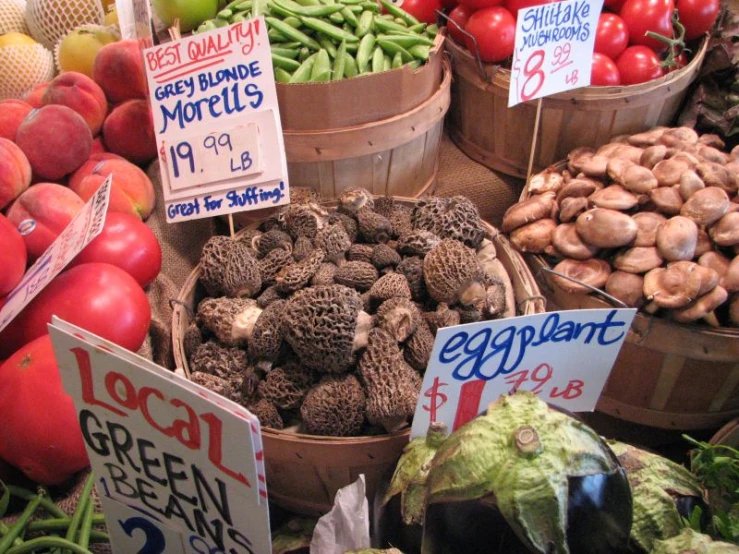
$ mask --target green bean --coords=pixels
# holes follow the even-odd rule
[[[229,9],[237,11],[246,11],[251,9],[252,0],[234,0],[227,4],[223,9]]]
[[[317,33],[316,38],[322,48],[326,50],[331,58],[335,58],[337,54],[337,49],[333,42],[331,38],[326,35],[322,33]]]
[[[380,35],[376,38],[395,43],[407,49],[416,45],[422,45],[433,46],[434,42],[425,36],[421,35],[401,34],[386,34],[384,35]]]
[[[370,11],[375,14],[379,14],[380,13],[380,9],[379,5],[375,2],[370,1],[366,1],[361,4],[361,7],[365,10]]]
[[[216,15],[217,18],[228,20],[234,15],[234,13],[231,9],[225,8],[223,10],[219,11]]]
[[[316,6],[321,5],[321,2],[318,0],[294,0],[299,4],[305,6]]]
[[[339,11],[328,16],[329,20],[333,23],[339,25],[343,24],[345,20],[343,16]]]
[[[381,16],[376,16],[374,19],[374,25],[376,30],[382,33],[387,33],[394,30],[403,32],[408,33],[408,28],[398,24],[395,21],[386,19]]]
[[[326,82],[331,80],[331,63],[329,55],[325,49],[320,49],[316,55],[314,64],[311,72],[310,81],[315,82]]]
[[[41,497],[41,507],[43,508],[51,515],[58,518],[70,517],[55,504],[44,494]],[[7,489],[11,495],[23,500],[30,501],[38,497],[39,495],[17,486],[11,485],[7,485]]]
[[[301,64],[297,60],[281,56],[273,52],[272,51],[271,56],[272,62],[274,67],[278,67],[290,72],[295,71]]]
[[[61,518],[52,518],[35,520],[30,522],[27,526],[27,531],[47,532],[64,531],[68,528],[71,521],[71,517],[63,517]],[[98,525],[105,524],[105,516],[101,513],[94,513],[92,517],[92,525]]]
[[[352,28],[356,28],[358,24],[358,20],[355,14],[352,10],[345,6],[340,12],[344,18],[346,23],[348,23]]]
[[[301,47],[301,43],[300,43],[296,41],[291,41],[289,42],[285,42],[280,44],[279,46],[280,48],[289,49],[298,49]]]
[[[383,71],[383,67],[385,55],[381,47],[376,45],[372,58],[371,64],[371,69],[372,73],[378,73]]]
[[[400,54],[404,63],[408,63],[414,59],[410,52],[398,44],[394,42],[383,39],[378,38],[376,42],[384,51],[390,55]]]
[[[210,20],[216,28],[221,28],[225,27],[229,25],[229,22],[226,20],[217,18],[215,19]]]
[[[87,504],[92,501],[91,495],[95,480],[95,476],[90,472],[86,479],[76,507],[71,519],[70,523],[65,536],[66,540],[73,542],[75,538],[85,513]]]
[[[272,17],[267,17],[266,20],[267,24],[271,27],[278,30],[278,31],[289,39],[296,41],[314,50],[320,50],[320,46],[315,40],[304,33],[296,29],[276,18]]]
[[[297,48],[291,48],[285,47],[281,45],[280,46],[272,45],[270,48],[272,54],[275,54],[284,58],[288,58],[293,60],[297,59],[299,52]]]
[[[299,68],[293,73],[290,79],[289,83],[303,83],[309,81],[314,63],[315,63],[316,55],[318,55],[314,53],[303,61]]]
[[[275,81],[281,83],[289,83],[291,78],[291,73],[284,69],[280,67],[274,67],[273,69],[275,77]]]
[[[416,59],[424,61],[428,60],[430,52],[430,47],[422,44],[418,44],[413,46],[408,49],[409,53]]]
[[[36,538],[26,541],[20,546],[14,546],[4,554],[27,554],[41,551],[46,552],[51,548],[63,548],[70,551],[74,554],[92,554],[89,550],[65,539],[58,537],[47,536]]]
[[[360,5],[350,5],[346,7],[356,16],[361,15],[361,14],[364,10],[364,8]]]
[[[356,35],[361,38],[371,31],[373,23],[374,16],[372,12],[368,10],[364,10],[358,19],[358,23],[355,32]]]
[[[0,540],[0,553],[5,553],[24,530],[29,520],[35,513],[41,503],[41,499],[44,493],[42,492],[30,500],[21,514],[6,534]]]
[[[345,40],[348,42],[358,42],[360,39],[354,35],[321,19],[309,17],[302,17],[301,19],[304,25],[312,30],[320,32],[330,37],[338,42]]]
[[[252,0],[251,14],[254,19],[262,15],[265,15],[267,8],[267,0]]]
[[[345,6],[334,4],[336,5],[302,6],[296,2],[289,0],[271,0],[271,4],[275,7],[285,11],[289,14],[319,17],[326,16],[343,10]]]
[[[419,20],[404,10],[403,10],[388,0],[380,0],[381,4],[389,14],[393,15],[395,18],[399,18],[403,21],[408,25],[415,25],[419,23]]]
[[[344,57],[345,57],[344,74],[347,78],[351,78],[357,76],[359,73],[356,61],[352,55],[347,52]],[[347,44],[347,49],[349,46]]]
[[[419,24],[408,26],[409,30],[414,33],[423,33],[428,25],[425,23],[417,23]]]
[[[247,17],[243,14],[245,13],[237,13],[230,19],[230,23],[237,23],[242,22],[247,20]]]
[[[364,2],[366,0],[339,0],[341,4],[348,5],[358,5]]]
[[[94,503],[92,499],[90,499],[85,508],[83,515],[77,542],[81,547],[86,548],[88,547],[90,540],[92,531],[94,512]]]
[[[332,80],[336,81],[344,78],[346,63],[346,41],[342,41],[334,57],[332,76]]]
[[[360,41],[358,50],[356,56],[356,62],[359,73],[364,73],[367,68],[375,46],[376,39],[374,35],[370,33],[365,35]]]
[[[433,38],[437,36],[439,30],[438,25],[434,24],[428,26],[425,30],[426,34]]]
[[[312,54],[311,50],[307,47],[304,46],[299,49],[298,54],[298,59],[301,63],[311,56]]]
[[[298,17],[294,16],[288,16],[283,19],[285,23],[296,29],[301,29],[302,27],[302,23]]]
[[[359,47],[359,43],[357,42],[353,42],[355,43],[351,43],[347,44],[347,53],[349,53],[355,56],[357,52]]]
[[[286,43],[290,40],[284,35],[275,29],[269,28],[268,33],[269,43]]]
[[[395,69],[400,68],[403,64],[402,56],[401,56],[400,52],[397,52],[393,57],[391,65],[391,69]]]
[[[386,53],[384,54],[383,67],[383,71],[387,71],[391,69],[392,67],[392,60],[389,55]]]

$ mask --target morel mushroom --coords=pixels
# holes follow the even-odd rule
[[[375,202],[372,193],[365,188],[357,187],[352,187],[344,190],[340,193],[338,200],[338,210],[351,216],[356,216],[359,210],[363,208],[367,208],[373,210],[375,206]]]
[[[485,229],[481,221],[477,207],[471,200],[463,196],[455,196],[451,198],[435,197],[423,198],[417,202],[412,215],[412,223],[415,228],[429,231],[444,239],[452,239],[457,240],[471,248],[476,249],[485,236]]]
[[[330,224],[318,231],[314,240],[315,247],[323,250],[326,254],[325,259],[336,264],[344,260],[347,251],[351,245],[351,241],[343,225],[337,223]]]
[[[367,243],[377,243],[386,242],[391,238],[392,232],[392,225],[387,218],[375,212],[371,209],[367,207],[360,208],[356,214],[358,225],[359,234]]]
[[[441,328],[454,326],[460,324],[460,315],[458,311],[449,308],[449,306],[445,303],[438,303],[435,312],[424,312],[424,318],[428,324],[431,332],[435,334]]]
[[[306,286],[314,275],[323,262],[325,254],[322,250],[314,250],[307,258],[301,261],[285,267],[275,276],[275,286],[278,291],[284,293],[292,293]]]
[[[284,428],[284,422],[276,406],[266,399],[262,398],[246,405],[247,410],[248,410],[257,417],[262,427],[279,430]]]
[[[191,381],[206,388],[211,391],[232,401],[237,402],[241,401],[241,395],[238,387],[234,387],[229,380],[216,375],[197,371],[193,371],[190,376]]]
[[[339,284],[349,287],[361,292],[368,291],[380,276],[377,270],[370,262],[354,261],[350,261],[340,265],[334,275],[334,281]]]
[[[432,332],[426,320],[422,318],[412,335],[406,340],[403,352],[404,357],[407,363],[417,371],[423,373],[426,369],[432,353],[435,336]]]
[[[331,263],[322,263],[313,276],[310,281],[311,286],[334,284],[334,276],[337,270],[337,266]]]
[[[291,204],[284,208],[281,214],[283,221],[284,228],[294,240],[300,236],[304,236],[310,239],[314,238],[319,230],[326,224],[328,215],[326,211],[320,206],[314,203],[309,203],[305,204]]]
[[[421,310],[407,297],[394,297],[384,301],[379,307],[375,316],[375,325],[389,332],[398,343],[404,342],[414,333],[422,318]]]
[[[255,322],[251,337],[248,343],[248,351],[250,356],[253,361],[257,361],[268,362],[267,366],[262,369],[268,369],[272,362],[276,361],[282,349],[284,337],[282,319],[287,301],[279,300],[272,303],[264,309]]]
[[[261,273],[263,285],[271,285],[275,283],[275,279],[278,273],[284,268],[295,263],[290,248],[290,250],[280,248],[276,248],[271,250],[263,257],[259,261],[259,268]]]
[[[333,376],[324,376],[319,383],[308,392],[300,408],[300,414],[306,431],[312,434],[341,437],[357,435],[361,430],[365,418],[366,402],[365,393],[357,378],[352,374],[345,374]]]
[[[379,269],[382,269],[389,266],[394,267],[401,262],[402,259],[398,251],[384,243],[380,243],[374,247],[370,259],[372,264]]]
[[[253,239],[252,243],[256,250],[258,257],[262,258],[271,252],[276,249],[292,252],[293,244],[292,238],[285,232],[278,229],[272,229],[264,233]]]
[[[405,276],[412,295],[412,299],[418,301],[426,297],[426,290],[423,272],[423,261],[420,257],[414,256],[408,256],[401,261],[396,268],[397,272]]]
[[[200,258],[200,281],[205,287],[209,295],[214,296],[251,297],[260,291],[262,284],[261,274],[257,260],[253,255],[249,246],[237,240],[224,236],[212,236],[203,247]]]
[[[190,372],[214,375],[224,379],[228,379],[232,376],[240,373],[248,366],[248,360],[247,353],[241,348],[225,346],[213,341],[207,341],[196,348],[189,359]]]
[[[412,296],[406,277],[400,273],[392,272],[384,275],[375,282],[369,290],[370,301],[374,307],[391,298],[404,298],[410,300]]]
[[[296,292],[287,302],[283,316],[285,328],[285,338],[305,366],[323,373],[340,373],[346,371],[354,361],[354,352],[366,344],[368,330],[372,322],[371,316],[362,310],[363,305],[359,294],[350,288],[340,285],[328,285],[307,288]]]
[[[229,346],[246,345],[250,338],[256,321],[262,311],[257,304],[255,300],[238,298],[218,297],[220,298],[205,298],[198,306],[196,316],[201,326],[212,332],[218,339],[222,343]]]
[[[414,230],[413,232],[406,234],[400,236],[398,240],[398,252],[405,255],[417,256],[423,257],[442,241],[436,234],[426,230]]]
[[[258,384],[258,393],[273,404],[279,409],[290,410],[299,408],[303,400],[311,388],[316,382],[316,377],[313,372],[297,364],[287,364],[281,367],[277,367],[268,372],[264,380]]]
[[[432,298],[438,302],[444,302],[451,305],[458,303],[469,306],[482,305],[485,300],[484,272],[473,250],[454,240],[446,239],[428,253],[424,259],[424,278],[428,292]]]

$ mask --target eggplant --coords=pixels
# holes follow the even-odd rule
[[[701,526],[705,530],[710,522],[710,513],[700,482],[688,469],[665,458],[630,445],[615,441],[607,441],[627,473],[631,484],[634,506],[634,518],[631,534],[630,553],[651,553],[656,540],[668,539],[681,533],[684,526],[681,518],[690,519],[693,510],[697,507],[701,507]]]
[[[487,412],[452,433],[436,451],[425,479],[425,506],[421,554],[445,554],[461,552],[473,554],[620,554],[626,551],[632,519],[631,492],[627,476],[614,454],[597,434],[582,422],[548,405],[529,392],[516,392],[491,404]]]

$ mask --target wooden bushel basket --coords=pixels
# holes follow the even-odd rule
[[[585,146],[599,147],[613,136],[637,133],[658,125],[666,125],[672,122],[685,96],[689,85],[697,75],[708,47],[708,41],[704,40],[688,65],[661,78],[642,84],[612,87],[584,87],[543,98],[540,126],[534,166],[536,172],[565,157],[574,147]],[[448,122],[448,134],[461,150],[474,160],[492,169],[518,177],[526,177],[536,113],[536,102],[523,103],[511,108],[507,108],[511,71],[501,68],[483,79],[476,59],[463,47],[448,39],[445,46],[452,56],[454,76]]]
[[[387,435],[342,438],[317,436],[264,428],[262,432],[269,499],[276,504],[293,512],[310,515],[319,515],[331,510],[337,490],[355,481],[361,474],[365,474],[368,498],[372,498],[383,474],[395,464],[410,436],[410,428]],[[488,225],[499,258],[508,272],[513,285],[519,316],[545,312],[545,303],[535,280],[523,259],[512,247],[507,238]],[[185,282],[175,304],[172,322],[172,330],[175,364],[189,375],[189,366],[184,350],[183,338],[197,303],[205,294],[198,282],[200,269],[196,267]],[[405,203],[413,203],[414,199],[394,197]]]

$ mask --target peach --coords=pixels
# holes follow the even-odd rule
[[[153,184],[146,174],[137,166],[123,159],[108,158],[100,161],[90,160],[81,167],[69,180],[69,187],[86,201],[96,192],[107,176],[113,175],[110,197],[109,211],[131,214],[143,220],[149,217],[154,208],[155,198]],[[108,154],[99,154],[96,156],[107,156]]]
[[[92,135],[96,135],[101,129],[107,113],[107,100],[103,91],[98,84],[85,74],[69,71],[60,74],[51,81],[42,98],[43,105],[64,105],[72,109],[84,118]]]
[[[47,249],[84,206],[85,202],[74,192],[67,187],[53,183],[39,183],[32,186],[22,193],[10,207],[7,213],[8,219],[19,229],[27,248],[29,261],[35,260]]]
[[[28,92],[23,96],[22,100],[26,102],[33,107],[37,109],[42,107],[43,105],[42,99],[47,87],[48,87],[50,82],[47,81],[36,85]]]
[[[142,53],[138,41],[134,39],[129,39],[111,43],[102,47],[96,56],[93,67],[93,79],[104,91],[109,102],[115,104],[131,99],[147,97],[147,87]]]
[[[7,99],[0,102],[0,137],[15,141],[17,130],[23,120],[33,108],[31,105],[21,100],[13,99]]]
[[[120,155],[135,164],[142,165],[154,159],[157,154],[157,148],[150,106],[147,100],[136,99],[127,101],[115,107],[105,121],[103,127],[103,136],[105,145],[109,151]]]
[[[31,165],[35,177],[52,181],[61,178],[75,170],[87,160],[90,154],[92,143],[92,135],[83,117],[67,106],[57,105],[47,105],[30,113],[21,123],[16,136],[16,143],[23,151]]]
[[[91,148],[91,155],[99,153],[104,153],[108,151],[105,146],[101,135],[97,135],[93,140]]]
[[[2,209],[27,189],[31,182],[32,173],[30,163],[20,148],[13,142],[5,138],[0,138],[0,209]]]
[[[4,216],[0,213],[0,244],[2,244],[2,248],[0,248],[0,265],[3,269],[0,272],[0,296],[5,296],[15,288],[21,280],[26,270],[27,254],[25,243],[22,237],[14,225]]]

